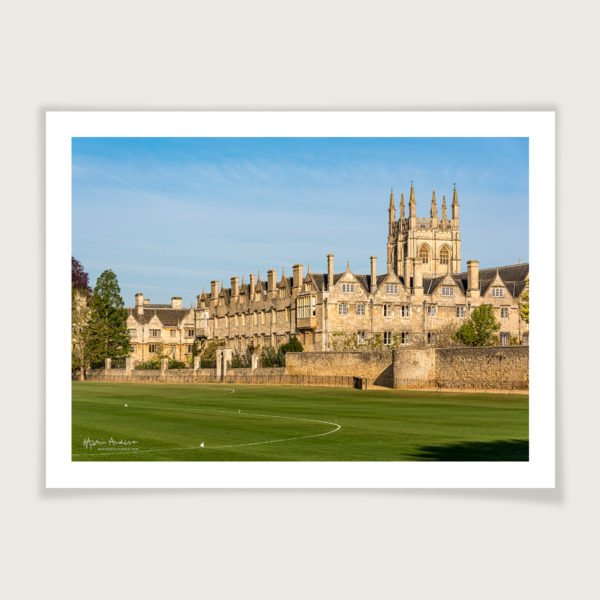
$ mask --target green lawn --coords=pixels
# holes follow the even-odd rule
[[[528,460],[528,395],[500,394],[450,393],[278,386],[223,385],[152,385],[123,383],[73,382],[72,460],[213,461],[281,461],[296,460],[317,461],[340,460],[349,461],[388,460],[397,461],[434,460],[458,461],[493,460]],[[110,441],[137,442],[126,446]]]

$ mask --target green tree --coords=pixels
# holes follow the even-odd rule
[[[215,340],[211,340],[206,346],[202,354],[201,359],[201,368],[216,368],[216,352],[218,347],[226,345],[224,341]]]
[[[526,279],[526,285],[525,289],[521,295],[519,303],[519,309],[521,318],[526,322],[529,323],[529,278]]]
[[[274,368],[281,367],[285,366],[285,354],[281,350],[281,346],[277,350],[271,346],[267,346],[262,349],[260,358],[261,362],[261,366],[264,368]]]
[[[463,324],[456,332],[454,339],[463,344],[469,346],[489,346],[494,345],[498,342],[495,334],[500,330],[500,325],[495,319],[492,305],[481,305],[472,311],[470,319]]]
[[[284,355],[288,352],[303,352],[303,347],[300,341],[295,337],[297,336],[292,336],[288,342],[283,344],[279,347],[279,351]]]
[[[97,363],[101,362],[106,358],[114,358],[126,356],[132,351],[129,333],[127,327],[127,312],[124,308],[124,303],[120,293],[117,277],[111,270],[106,270],[98,277],[89,306],[89,320],[87,328],[87,337],[89,344],[91,361]]]

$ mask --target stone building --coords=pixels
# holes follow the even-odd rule
[[[502,345],[528,343],[528,324],[520,318],[519,300],[527,284],[530,269],[527,263],[480,270],[478,260],[468,260],[466,271],[461,271],[459,207],[457,193],[454,187],[450,220],[447,215],[446,200],[443,196],[441,219],[438,215],[434,191],[429,218],[417,218],[414,188],[411,184],[408,218],[405,217],[404,196],[400,201],[400,215],[397,220],[393,192],[390,197],[386,274],[378,274],[376,256],[370,258],[370,274],[355,274],[347,264],[346,271],[335,273],[333,255],[327,255],[327,271],[322,273],[305,272],[302,264],[294,264],[291,278],[282,273],[278,280],[276,270],[268,271],[266,281],[251,273],[248,284],[234,275],[228,288],[216,281],[211,281],[211,291],[198,294],[195,308],[182,309],[180,298],[173,298],[171,306],[145,304],[141,294],[136,295],[136,307],[128,309],[136,358],[144,360],[156,353],[158,343],[179,360],[189,356],[194,339],[201,341],[219,339],[240,353],[248,347],[278,346],[296,334],[308,352],[335,349],[337,340],[350,339],[359,346],[371,339],[380,339],[384,346],[440,344],[468,318],[473,308],[483,304],[491,304],[501,326],[499,340]]]
[[[137,360],[142,362],[160,355],[168,355],[174,359],[184,361],[192,352],[192,347],[196,338],[195,311],[193,307],[186,309],[182,307],[182,299],[178,297],[173,297],[170,304],[151,304],[149,299],[144,299],[143,294],[139,293],[135,296],[136,304],[134,308],[127,308],[128,315],[127,324],[130,333],[133,350],[132,356]]]

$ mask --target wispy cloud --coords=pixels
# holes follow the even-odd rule
[[[495,264],[514,262],[518,257],[527,258],[528,198],[527,142],[516,140],[309,140],[190,140],[125,140],[97,138],[73,143],[73,249],[94,278],[105,268],[111,267],[129,282],[138,281],[169,299],[173,288],[191,298],[213,278],[222,279],[254,269],[289,268],[296,262],[312,263],[314,271],[323,268],[326,253],[335,252],[338,266],[349,260],[357,268],[368,268],[368,255],[386,256],[388,190],[393,185],[397,201],[402,190],[407,198],[411,179],[415,182],[418,215],[427,215],[432,190],[450,200],[454,180],[458,185],[462,220],[463,258],[483,257]],[[133,290],[132,282],[122,286]]]

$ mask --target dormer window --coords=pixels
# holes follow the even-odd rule
[[[398,294],[398,285],[396,284],[389,284],[391,285],[386,285],[386,293],[389,294]]]
[[[503,297],[504,295],[504,288],[498,287],[493,287],[492,290],[492,297]]]
[[[454,296],[454,287],[450,286],[443,286],[442,289],[442,296]]]
[[[353,284],[342,284],[342,292],[345,293],[354,293],[355,289],[355,285]]]

